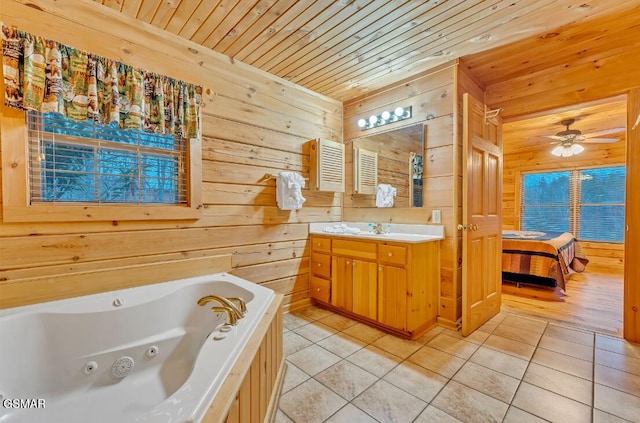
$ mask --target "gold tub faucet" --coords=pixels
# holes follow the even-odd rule
[[[214,295],[210,295],[203,297],[198,300],[198,305],[203,306],[210,302],[214,301],[227,308],[232,311],[235,316],[235,320],[243,318],[243,314],[236,306],[233,302],[226,298],[220,296]]]
[[[241,298],[239,297],[227,297],[228,300],[238,304],[239,309],[243,316],[246,314],[247,310],[246,302]]]
[[[210,309],[215,312],[223,312],[227,314],[227,323],[233,325],[237,324],[237,319],[238,319],[234,311],[233,311],[229,308],[225,306],[215,306]]]

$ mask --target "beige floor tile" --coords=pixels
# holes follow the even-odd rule
[[[377,421],[363,411],[353,405],[349,403],[346,405],[325,422],[328,423],[377,423]]]
[[[640,376],[629,373],[623,372],[619,370],[597,364],[595,365],[595,382],[636,396],[640,397]]]
[[[629,356],[640,359],[640,344],[632,343],[620,338],[616,338],[599,334],[596,334],[596,348],[605,350]]]
[[[343,333],[337,333],[318,342],[317,344],[339,356],[345,358],[362,348],[366,346],[366,343]]]
[[[461,330],[456,331],[449,329],[445,329],[441,332],[443,334],[469,342],[480,345],[484,342],[490,333],[477,330],[473,332],[467,336],[462,336]]]
[[[388,382],[419,398],[427,403],[431,401],[446,384],[448,379],[436,373],[415,364],[405,361],[396,367],[386,375],[383,379]]]
[[[333,328],[323,324],[317,321],[297,328],[292,331],[315,343],[334,334],[338,331]]]
[[[591,347],[575,343],[544,335],[541,339],[539,344],[539,348],[543,348],[549,350],[574,357],[586,361],[593,362],[593,347]]]
[[[387,334],[371,344],[392,354],[404,359],[406,358],[422,347],[422,344],[416,341],[399,338],[393,335]]]
[[[504,419],[502,423],[543,423],[547,421],[534,415],[513,406],[510,406]]]
[[[340,357],[314,344],[288,356],[287,360],[309,375],[313,376],[340,361]]]
[[[320,320],[320,322],[326,325],[338,330],[338,331],[342,331],[356,324],[357,322],[347,317],[336,314],[332,314]]]
[[[464,359],[468,359],[478,349],[478,345],[458,338],[449,336],[443,333],[434,338],[434,339],[427,343],[427,346],[437,349]]]
[[[462,423],[461,421],[439,409],[431,405],[429,405],[419,416],[413,423]]]
[[[275,423],[293,423],[293,421],[286,416],[280,409],[278,409],[276,415],[275,419]]]
[[[280,409],[292,420],[296,423],[321,423],[337,411],[346,404],[345,400],[315,380],[310,379],[280,397]]]
[[[599,364],[639,376],[640,376],[640,359],[635,358],[628,355],[619,354],[609,351],[599,349],[595,349],[595,360],[596,364]]]
[[[296,328],[307,324],[314,320],[303,316],[296,315],[292,313],[285,313],[283,316],[283,327],[292,330]]]
[[[460,369],[465,362],[464,360],[447,353],[435,349],[428,346],[425,346],[408,358],[408,361],[435,372],[445,377],[450,378]]]
[[[388,423],[395,422],[399,423],[406,422],[411,422],[423,411],[427,404],[413,396],[381,379],[353,400],[352,404],[361,409],[379,421]]]
[[[315,306],[311,306],[292,312],[292,314],[304,317],[305,318],[313,320],[318,320],[329,316],[335,314],[332,312]]]
[[[347,361],[343,360],[316,375],[314,378],[337,394],[349,401],[350,401],[378,380],[378,377]]]
[[[563,340],[588,346],[593,347],[595,343],[595,338],[593,332],[589,332],[577,330],[551,324],[549,324],[546,329],[544,333],[547,336],[558,338]]]
[[[371,343],[385,335],[385,333],[377,329],[361,323],[358,323],[344,330],[343,333],[351,336],[367,343],[367,344]]]
[[[311,345],[313,343],[305,338],[292,331],[283,334],[283,351],[286,356],[290,355],[298,351]]]
[[[583,403],[590,406],[592,405],[592,382],[587,380],[558,371],[535,363],[531,363],[528,368],[523,380],[528,383],[566,397]]]
[[[526,360],[530,360],[535,350],[534,346],[503,337],[493,334],[491,334],[484,343],[483,346]]]
[[[453,380],[483,393],[508,404],[513,398],[520,382],[520,380],[468,361],[454,376]]]
[[[640,398],[602,385],[596,383],[594,391],[594,408],[598,409],[615,416],[635,422],[640,421]]]
[[[284,393],[299,385],[311,377],[305,373],[291,363],[287,363],[286,371],[282,389],[282,393]]]
[[[505,319],[505,322],[501,323],[491,334],[500,336],[520,342],[534,346],[536,346],[541,338],[542,334],[527,330],[519,327],[507,325]]]
[[[541,334],[543,333],[547,325],[546,321],[531,319],[520,316],[508,314],[502,322],[502,324],[509,325],[520,329],[526,332],[531,332]]]
[[[588,361],[581,360],[576,358],[549,350],[538,348],[533,355],[532,362],[564,372],[587,380],[593,380],[593,363]]]
[[[400,358],[376,347],[370,345],[359,350],[347,358],[350,362],[379,377],[382,377],[398,364],[402,361]]]
[[[425,334],[416,340],[418,342],[424,345],[430,341],[445,330],[446,329],[440,326],[436,326],[430,330]]]
[[[507,404],[486,395],[480,392],[458,383],[454,381],[450,381],[440,393],[436,397],[433,401],[432,405],[444,411],[448,414],[460,420],[470,423],[477,423],[502,422],[508,408]]]
[[[627,423],[630,421],[618,417],[597,409],[593,409],[593,423]]]
[[[591,420],[591,407],[565,397],[530,384],[525,382],[522,382],[513,400],[512,405],[534,415],[552,422],[565,423],[569,422],[574,423],[589,423]]]
[[[525,372],[528,365],[528,361],[522,359],[487,347],[480,347],[469,360],[472,362],[515,378],[521,379]]]

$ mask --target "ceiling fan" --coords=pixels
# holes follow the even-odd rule
[[[619,141],[619,138],[598,138],[598,136],[620,132],[623,128],[614,128],[594,133],[584,135],[580,130],[569,128],[575,121],[575,119],[566,119],[559,122],[567,128],[559,132],[555,135],[550,135],[546,136],[557,141],[551,144],[559,144],[550,153],[556,156],[568,157],[583,152],[585,148],[579,144],[586,143],[613,143]]]

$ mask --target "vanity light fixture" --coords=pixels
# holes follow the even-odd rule
[[[412,117],[412,106],[407,107],[398,107],[391,111],[384,111],[378,115],[372,115],[368,118],[360,118],[357,122],[358,127],[364,130],[369,129],[404,120]]]
[[[568,157],[579,154],[584,151],[584,147],[579,144],[574,143],[568,146],[560,145],[554,148],[551,152],[552,155],[559,157]]]

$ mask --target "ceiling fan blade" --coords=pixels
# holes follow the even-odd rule
[[[617,127],[608,129],[600,131],[592,132],[591,132],[584,134],[587,138],[591,138],[598,137],[615,134],[619,133],[623,133],[627,130],[626,129],[625,127]]]
[[[588,138],[579,142],[584,144],[584,143],[588,144],[593,143],[614,143],[620,141],[620,139],[618,138]]]

